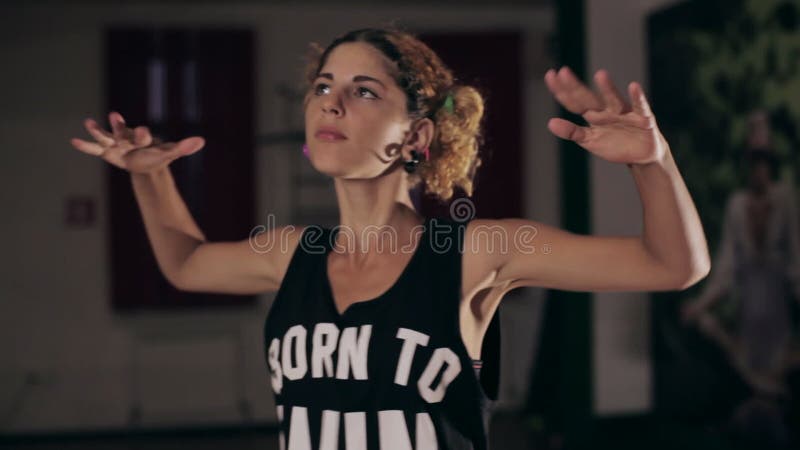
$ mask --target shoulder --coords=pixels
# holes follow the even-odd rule
[[[273,251],[262,253],[270,256],[269,260],[274,265],[273,269],[278,274],[278,279],[282,280],[285,276],[292,259],[294,255],[301,246],[304,234],[315,228],[322,229],[313,225],[302,225],[290,224],[288,225],[278,226],[262,232],[254,238],[259,241],[259,245],[268,245]]]
[[[275,248],[283,254],[287,248],[290,252],[296,248],[302,236],[311,226],[305,225],[288,224],[260,230],[256,230],[251,234],[251,238],[264,244],[269,244],[271,248]]]
[[[490,266],[498,266],[507,257],[515,243],[521,239],[525,239],[540,232],[542,228],[548,226],[542,223],[530,220],[518,218],[503,218],[501,219],[473,219],[467,224],[464,234],[463,254]]]

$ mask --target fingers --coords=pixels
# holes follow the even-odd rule
[[[103,129],[95,120],[88,118],[84,121],[85,128],[97,142],[92,142],[75,138],[70,141],[75,148],[91,155],[98,156],[103,156],[107,150],[112,149],[122,157],[133,150],[159,144],[163,141],[154,138],[147,127],[141,126],[131,129],[126,127],[124,119],[119,113],[112,111],[109,115],[109,120],[113,132],[111,133]]]
[[[147,127],[141,126],[131,129],[126,126],[124,118],[118,112],[112,111],[109,115],[109,119],[113,132],[111,136],[112,140],[112,145],[116,145],[120,152],[123,156],[133,150],[151,145],[154,140]]]
[[[548,128],[552,133],[561,138],[574,141],[579,144],[585,141],[588,137],[588,129],[577,125],[567,120],[558,118],[552,118],[548,123]]]
[[[205,140],[201,137],[190,137],[182,140],[175,144],[172,150],[178,157],[192,154],[198,151],[205,146]]]
[[[633,110],[637,113],[648,118],[653,115],[648,101],[641,86],[638,82],[631,82],[628,86],[629,97],[631,98]]]
[[[139,126],[132,130],[128,129],[130,139],[119,142],[119,149],[122,156],[134,150],[147,147],[155,144],[155,140],[147,127]]]
[[[102,129],[93,119],[85,119],[84,124],[88,132],[95,138],[97,142],[92,142],[76,138],[69,140],[73,147],[92,156],[99,156],[105,159],[111,158],[122,164],[122,158],[128,156],[133,150],[151,148],[148,152],[156,151],[162,155],[163,160],[172,160],[195,153],[204,147],[205,141],[202,137],[196,136],[184,139],[176,143],[172,142],[165,143],[160,139],[153,136],[148,128],[144,126],[139,126],[133,129],[126,127],[124,119],[118,112],[111,112],[108,117],[112,128],[112,133]]]
[[[124,119],[118,112],[112,111],[108,116],[113,132],[113,136],[116,141],[131,140],[131,134],[128,128],[126,127]]]
[[[112,134],[102,129],[97,122],[90,118],[84,121],[84,125],[86,129],[97,141],[100,145],[106,147],[110,147],[114,145],[115,141]]]
[[[594,78],[607,109],[614,113],[618,114],[627,112],[631,110],[631,108],[622,96],[611,79],[607,71],[601,69],[595,73]]]
[[[569,111],[581,115],[590,110],[599,110],[603,109],[604,105],[600,98],[580,81],[572,72],[568,67],[563,67],[558,71],[548,70],[545,76],[545,81],[549,89],[560,103]]]
[[[74,138],[69,141],[75,148],[83,152],[93,156],[102,156],[106,150],[106,148],[95,142],[90,142],[76,138]]]
[[[165,151],[166,159],[172,160],[195,153],[205,146],[205,140],[201,137],[192,137],[186,138],[176,143],[172,142],[163,143],[158,146]]]
[[[641,86],[638,82],[633,82],[628,85],[628,94],[630,102],[624,97],[613,82],[608,72],[602,69],[595,72],[594,79],[599,95],[596,94],[578,79],[568,67],[563,67],[557,71],[553,69],[548,70],[545,75],[545,83],[556,98],[566,109],[573,113],[583,115],[585,119],[587,114],[596,117],[605,117],[605,115],[597,115],[601,111],[606,111],[616,115],[621,115],[632,111],[645,117],[652,118],[652,112]]]
[[[153,138],[148,128],[143,126],[138,126],[133,131],[133,142],[136,147],[143,147],[150,146],[153,142]]]

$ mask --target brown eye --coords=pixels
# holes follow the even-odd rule
[[[316,95],[320,95],[325,92],[321,91],[324,89],[329,89],[329,87],[328,85],[323,83],[320,83],[314,86],[314,94]]]
[[[379,98],[374,92],[369,89],[365,87],[359,87],[356,89],[358,97],[370,98],[375,99]]]

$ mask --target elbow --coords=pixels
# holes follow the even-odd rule
[[[711,265],[707,258],[703,261],[687,265],[683,270],[676,271],[682,275],[677,280],[675,284],[675,289],[681,291],[687,289],[707,277],[710,272]]]
[[[685,290],[693,286],[708,276],[711,269],[711,263],[707,253],[698,252],[689,256],[669,263],[662,261],[657,261],[656,265],[659,279],[656,290],[679,291]]]
[[[185,291],[188,290],[184,288],[182,282],[178,276],[174,274],[169,274],[171,275],[164,274],[166,279],[171,286],[176,289],[180,291]]]
[[[676,285],[675,289],[680,291],[685,290],[696,284],[707,276],[709,272],[698,272],[690,275],[679,280],[679,281]]]
[[[170,273],[163,273],[166,279],[176,290],[190,292],[193,290],[187,285],[185,277],[182,270],[178,270]]]
[[[711,268],[711,259],[707,247],[703,245],[703,248],[690,252],[688,260],[683,263],[680,267],[675,268],[674,273],[680,274],[676,281],[675,286],[675,290],[685,290],[701,281],[709,275]]]

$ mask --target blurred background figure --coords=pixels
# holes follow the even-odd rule
[[[726,202],[721,240],[716,253],[710,277],[699,296],[686,302],[682,309],[682,320],[687,324],[694,325],[721,348],[741,377],[752,389],[753,395],[738,407],[731,419],[735,431],[751,436],[758,434],[758,442],[781,446],[788,445],[789,429],[785,423],[783,403],[791,397],[786,381],[787,374],[796,364],[797,358],[792,357],[793,317],[792,304],[800,295],[800,244],[795,193],[792,183],[778,180],[780,161],[771,148],[769,116],[766,111],[756,110],[748,118],[747,142],[741,160],[747,183],[745,187],[735,190]],[[736,311],[733,327],[726,326],[711,308],[725,297],[734,302]]]

